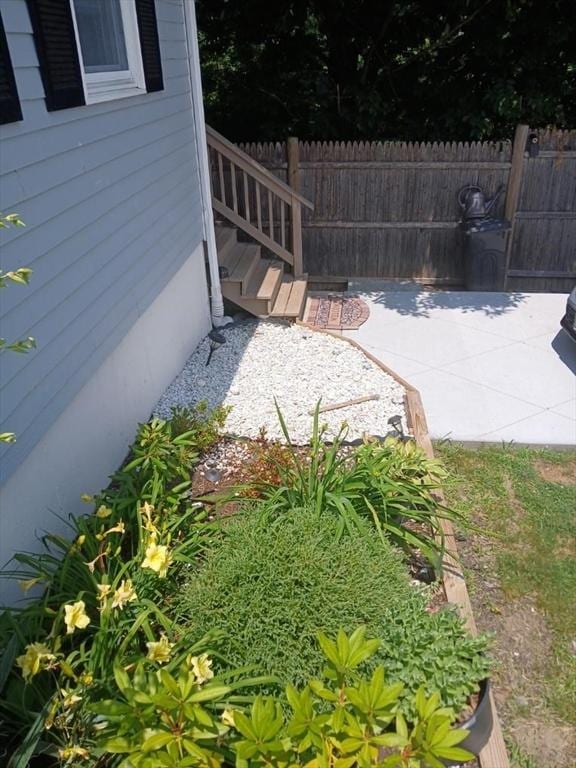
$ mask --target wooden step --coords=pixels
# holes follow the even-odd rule
[[[215,231],[216,246],[218,254],[218,260],[221,266],[228,252],[237,242],[237,231],[234,227],[216,226]]]
[[[245,293],[246,298],[254,298],[266,300],[272,303],[275,299],[281,285],[284,272],[282,262],[274,260],[261,259],[253,273]]]
[[[270,313],[270,317],[283,317],[300,318],[303,310],[306,298],[307,282],[307,274],[297,278],[290,276],[285,276],[283,280]]]
[[[257,317],[265,318],[269,316],[269,301],[255,298],[249,298],[242,295],[239,289],[239,283],[222,283],[222,292],[224,297],[242,309]]]
[[[228,250],[221,264],[228,269],[228,277],[222,278],[221,282],[237,282],[241,284],[241,292],[244,293],[248,286],[254,271],[261,262],[261,251],[260,246],[252,244],[237,242],[233,247]]]

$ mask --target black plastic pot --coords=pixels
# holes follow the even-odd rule
[[[490,697],[490,682],[488,678],[480,683],[479,699],[478,704],[472,716],[466,721],[462,723],[460,727],[469,731],[468,735],[464,741],[456,746],[467,750],[476,756],[478,756],[483,747],[487,744],[491,734],[493,725],[493,718]],[[452,766],[460,764],[452,761],[443,761],[446,766]]]

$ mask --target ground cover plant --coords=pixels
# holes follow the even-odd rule
[[[445,442],[436,449],[450,471],[445,491],[449,503],[456,506],[474,522],[495,532],[495,536],[487,537],[470,530],[459,533],[459,547],[477,623],[482,630],[493,632],[494,678],[498,703],[513,768],[571,768],[576,750],[576,614],[574,610],[576,603],[576,453],[501,446],[472,450]]]
[[[359,520],[351,530],[343,529],[338,518],[328,510],[290,509],[279,516],[266,502],[222,523],[223,535],[213,540],[203,564],[191,576],[182,592],[180,620],[195,643],[213,627],[219,627],[224,637],[218,645],[220,670],[251,665],[262,674],[275,674],[283,684],[301,685],[320,673],[324,659],[314,640],[318,631],[335,634],[340,627],[350,633],[360,624],[366,625],[369,635],[382,641],[372,663],[384,665],[391,680],[404,683],[403,711],[410,717],[413,697],[422,684],[429,693],[438,692],[442,705],[453,709],[455,717],[465,705],[469,696],[478,690],[478,682],[487,675],[486,638],[470,638],[452,610],[427,611],[428,599],[421,589],[411,584],[408,571],[397,548],[381,537],[369,520]]]

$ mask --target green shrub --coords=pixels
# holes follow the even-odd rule
[[[273,504],[279,514],[291,509],[302,507],[310,509],[332,511],[349,530],[356,525],[361,517],[369,519],[381,535],[406,551],[418,548],[440,572],[444,554],[444,535],[440,522],[442,518],[458,522],[463,528],[466,524],[459,513],[440,504],[434,494],[447,475],[440,461],[429,459],[415,443],[388,438],[384,441],[368,441],[350,452],[342,451],[348,428],[345,423],[331,444],[325,444],[325,428],[319,424],[319,403],[314,415],[309,454],[305,457],[290,444],[289,431],[279,410],[278,415],[288,446],[289,454],[276,464],[280,482],[256,481],[255,486],[261,496]]]
[[[361,520],[350,532],[342,532],[339,519],[330,513],[294,509],[277,518],[266,507],[225,524],[223,538],[213,543],[203,566],[192,576],[183,591],[181,620],[186,626],[191,640],[197,640],[214,626],[221,630],[224,638],[219,646],[221,668],[255,665],[259,673],[276,674],[282,682],[300,685],[321,672],[324,659],[314,640],[318,631],[333,635],[340,627],[349,632],[360,624],[366,624],[369,636],[383,640],[372,664],[383,663],[392,679],[406,682],[405,713],[411,714],[409,701],[423,683],[430,694],[439,684],[442,704],[460,710],[485,673],[487,665],[479,660],[487,642],[468,637],[454,613],[428,614],[424,596],[409,583],[408,573],[398,551],[380,537],[368,521]]]
[[[389,546],[384,546],[367,523],[361,523],[361,529],[346,536],[340,535],[339,522],[333,515],[295,510],[275,519],[265,512],[247,513],[225,524],[224,538],[210,550],[203,566],[192,577],[183,589],[183,614],[193,638],[201,637],[209,627],[219,627],[226,638],[220,649],[229,664],[241,666],[247,663],[256,663],[262,672],[278,674],[283,683],[303,684],[320,670],[323,658],[315,640],[318,631],[333,634],[341,627],[348,631],[361,623],[374,628],[374,616],[382,612],[384,606],[397,605],[411,598],[412,591],[400,555]]]

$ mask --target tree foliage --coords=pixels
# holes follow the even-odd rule
[[[576,19],[573,0],[436,0],[432,2],[418,0],[298,0],[246,0],[240,3],[223,0],[205,0],[197,5],[207,120],[233,140],[279,140],[290,134],[306,139],[400,139],[427,140],[509,138],[516,124],[572,126],[576,123]]]

